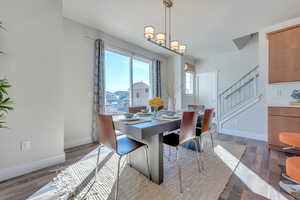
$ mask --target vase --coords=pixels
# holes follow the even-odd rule
[[[154,106],[156,107],[153,107],[153,116],[156,118],[158,115],[158,107]]]

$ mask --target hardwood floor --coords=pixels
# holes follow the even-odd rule
[[[281,173],[284,169],[285,164],[286,154],[282,152],[271,150],[269,150],[267,143],[259,141],[237,137],[235,137],[224,135],[219,135],[218,139],[226,141],[233,141],[239,144],[244,144],[247,146],[246,151],[244,155],[241,160],[242,163],[269,184],[279,191],[289,199],[294,199],[287,195],[279,188],[278,183],[281,179]],[[233,174],[225,189],[218,200],[256,200],[261,199],[261,197],[251,192],[247,185],[244,184],[240,179],[240,178]]]
[[[239,144],[245,144],[247,147],[246,151],[241,160],[241,162],[265,181],[274,187],[277,191],[281,191],[278,186],[278,183],[280,179],[280,175],[283,168],[286,156],[284,153],[268,149],[267,143],[259,141],[219,134],[216,138],[217,140],[228,141]],[[89,152],[96,148],[96,144],[90,144],[66,150],[66,163],[44,169],[19,177],[6,181],[0,183],[0,200],[21,200],[25,199],[47,183],[54,177],[61,167],[70,165],[80,159]],[[233,174],[225,189],[218,200],[253,200],[264,199],[251,192],[247,185],[242,182],[239,177]]]

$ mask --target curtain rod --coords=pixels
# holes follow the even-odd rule
[[[89,36],[84,36],[84,38],[86,38],[90,40],[95,41],[98,39],[94,38],[93,38]]]
[[[128,52],[126,53],[133,55],[131,56],[135,56],[147,59],[152,61],[154,59],[162,60],[158,57],[160,56],[156,56],[152,58],[150,58],[147,56],[142,55],[138,54],[135,53],[127,49],[125,49],[110,43],[110,42],[107,43],[109,44],[108,47],[111,47],[112,50],[117,50],[115,51],[121,50],[119,51],[124,51],[124,53]],[[98,39],[101,39],[99,38],[95,38],[85,35],[84,38],[86,38],[90,40],[95,41]]]

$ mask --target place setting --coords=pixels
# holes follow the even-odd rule
[[[124,124],[129,125],[139,124],[142,123],[150,122],[153,120],[149,119],[141,118],[141,116],[137,114],[127,113],[126,113],[122,116],[125,117],[118,120],[118,121]],[[147,116],[149,116],[148,114]]]
[[[182,116],[182,115],[175,112],[169,111],[161,111],[160,115],[155,118],[156,120],[167,121],[180,120]]]

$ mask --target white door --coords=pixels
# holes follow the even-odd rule
[[[197,96],[196,100],[199,105],[205,105],[205,108],[214,108],[215,112],[214,118],[213,122],[217,122],[218,111],[217,90],[218,92],[217,83],[218,77],[218,73],[219,72],[216,71],[212,72],[208,72],[197,74],[196,78]]]

